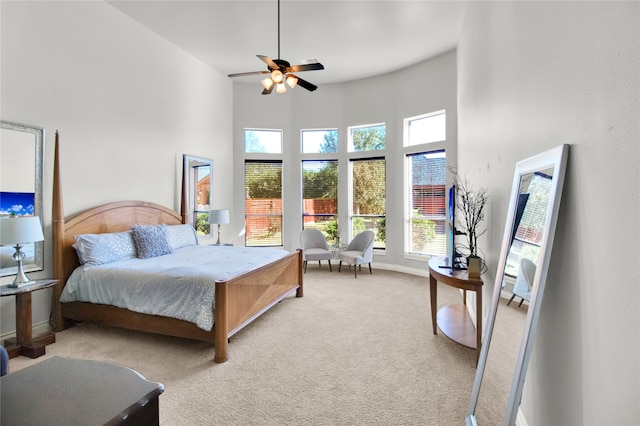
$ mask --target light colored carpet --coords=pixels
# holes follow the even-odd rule
[[[475,352],[453,342],[443,335],[432,334],[427,278],[374,269],[372,276],[364,269],[355,280],[351,270],[329,272],[325,265],[322,269],[310,264],[305,277],[305,298],[289,297],[232,338],[229,347],[230,360],[222,365],[213,363],[213,348],[204,343],[87,324],[79,325],[57,334],[57,342],[47,347],[45,356],[34,360],[19,356],[9,362],[13,372],[52,356],[60,356],[107,361],[125,365],[138,371],[150,380],[165,384],[165,391],[160,397],[161,425],[448,425],[463,424],[475,371]],[[455,289],[440,284],[438,304],[459,303],[461,298]]]

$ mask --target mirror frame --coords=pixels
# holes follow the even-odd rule
[[[544,232],[540,247],[540,251],[527,316],[516,363],[504,419],[504,425],[515,425],[518,410],[521,400],[528,364],[532,349],[548,270],[564,181],[569,149],[569,145],[564,144],[520,161],[516,163],[514,176],[501,251],[491,302],[485,327],[482,346],[466,417],[467,426],[478,425],[475,414],[498,308],[506,262],[511,244],[511,236],[522,176],[545,169],[553,168],[553,181],[550,189],[548,209],[543,228]]]
[[[35,156],[34,161],[35,174],[34,201],[34,216],[38,216],[42,224],[44,224],[43,211],[43,173],[45,132],[44,128],[7,121],[0,120],[0,128],[3,129],[13,130],[32,134],[34,137],[35,148],[34,152]],[[23,264],[24,271],[29,272],[40,271],[44,270],[44,241],[34,242],[34,263],[27,263]],[[0,268],[0,277],[16,275],[18,268],[16,267]]]
[[[198,226],[194,222],[193,216],[194,208],[193,199],[195,183],[191,172],[193,168],[203,166],[209,166],[210,170],[210,188],[209,205],[210,211],[213,207],[213,160],[208,158],[195,156],[187,154],[183,154],[183,188],[181,212],[185,223],[191,224],[196,230]],[[214,238],[211,228],[209,234],[197,236],[199,241],[206,240]]]

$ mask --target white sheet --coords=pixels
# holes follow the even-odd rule
[[[181,248],[171,254],[145,259],[134,258],[96,266],[77,268],[70,277],[61,296],[61,302],[79,301],[112,305],[137,312],[176,318],[195,323],[199,327],[207,331],[212,329],[213,323],[214,281],[230,279],[284,257],[289,253],[283,249],[246,247],[200,245]]]

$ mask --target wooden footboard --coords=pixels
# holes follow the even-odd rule
[[[215,331],[215,362],[225,362],[227,358],[227,340],[240,330],[291,293],[296,290],[296,297],[303,297],[302,264],[302,250],[298,251],[277,262],[265,266],[251,272],[227,281],[217,281],[215,291],[214,327]]]
[[[153,203],[138,201],[125,201],[107,204],[90,209],[65,221],[63,209],[59,164],[58,135],[56,134],[53,184],[54,188],[52,207],[53,231],[53,276],[59,281],[54,288],[52,300],[52,319],[54,331],[64,330],[66,320],[87,321],[123,328],[211,342],[215,345],[215,362],[225,362],[228,358],[228,339],[274,305],[295,291],[297,297],[303,297],[302,250],[297,251],[269,264],[229,280],[215,282],[214,312],[214,328],[210,331],[202,330],[192,323],[176,319],[133,312],[126,309],[105,305],[80,302],[62,303],[59,300],[67,280],[79,263],[73,244],[75,235],[86,233],[102,233],[126,231],[136,224],[154,224],[165,223],[171,225],[183,223],[184,214],[179,214],[170,209]]]

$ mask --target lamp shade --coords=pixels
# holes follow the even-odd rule
[[[212,224],[228,224],[229,222],[229,211],[226,209],[220,209],[218,210],[211,210],[210,212],[209,223]]]
[[[43,241],[44,239],[40,218],[37,216],[24,216],[20,217],[16,217],[0,219],[0,245],[9,245],[20,244]]]

